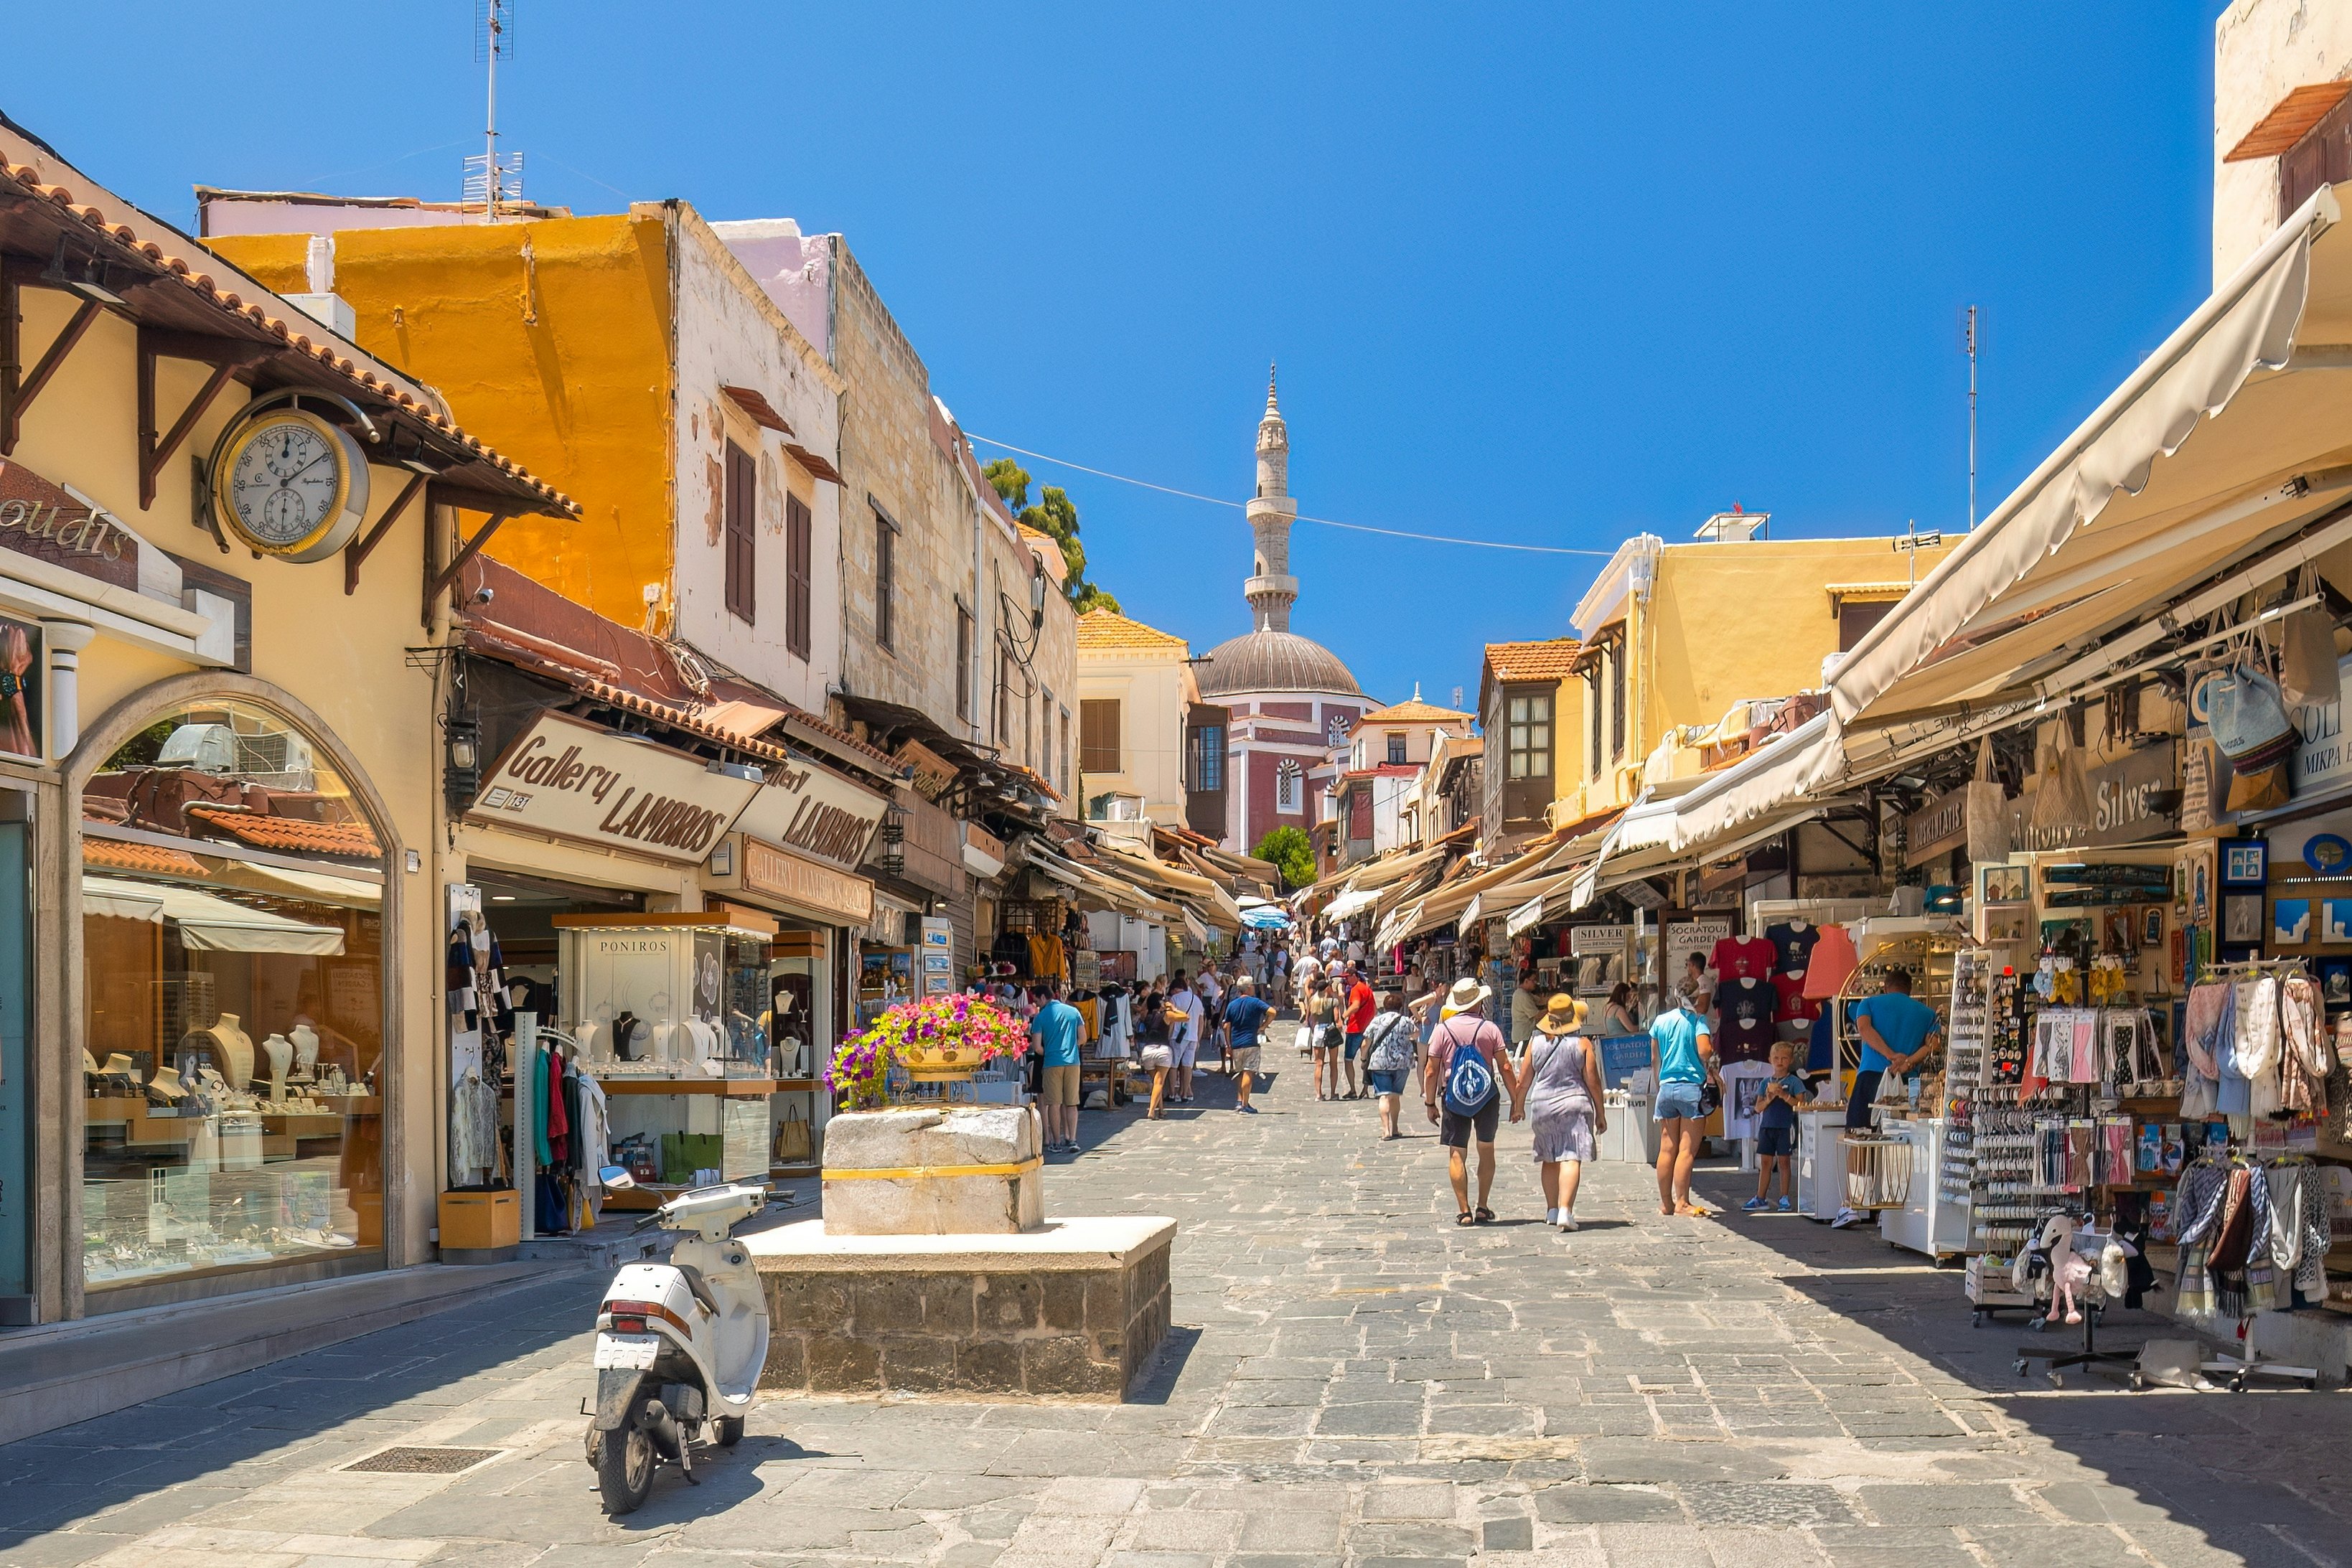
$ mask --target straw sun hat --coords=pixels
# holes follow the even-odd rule
[[[1581,1029],[1589,1014],[1589,1004],[1568,994],[1559,993],[1549,998],[1546,1012],[1536,1021],[1534,1028],[1539,1032],[1551,1036],[1573,1034]]]

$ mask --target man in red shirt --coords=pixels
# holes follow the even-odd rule
[[[1346,1098],[1352,1099],[1364,1097],[1358,1085],[1357,1062],[1364,1034],[1377,1010],[1374,994],[1361,967],[1351,964],[1347,971],[1349,981],[1346,1002],[1344,1060],[1346,1076],[1349,1086]]]

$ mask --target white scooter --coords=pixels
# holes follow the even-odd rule
[[[771,1327],[763,1291],[746,1247],[731,1236],[732,1228],[776,1201],[763,1186],[728,1184],[688,1191],[663,1205],[637,1227],[683,1231],[667,1261],[624,1264],[608,1287],[600,1308],[594,1357],[598,1381],[593,1419],[585,1437],[607,1513],[627,1514],[646,1500],[659,1461],[668,1458],[694,1482],[692,1448],[698,1440],[730,1448],[741,1437],[766,1354]],[[606,1189],[635,1186],[626,1167],[614,1165],[598,1173]]]

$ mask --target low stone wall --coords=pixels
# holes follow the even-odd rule
[[[1170,1218],[1065,1219],[1019,1236],[842,1237],[824,1235],[823,1221],[810,1221],[747,1238],[767,1291],[772,1326],[763,1389],[831,1393],[891,1392],[1119,1399],[1164,1338],[1171,1323],[1170,1255],[1175,1227]]]

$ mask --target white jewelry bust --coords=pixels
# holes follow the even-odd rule
[[[268,1099],[281,1102],[285,1097],[289,1069],[294,1058],[295,1048],[292,1042],[282,1034],[271,1034],[263,1041],[262,1048],[270,1063],[270,1086]]]
[[[243,1089],[251,1082],[255,1056],[254,1041],[242,1030],[238,1015],[224,1013],[207,1031],[218,1044],[220,1074],[231,1088]]]
[[[315,1029],[308,1023],[297,1023],[289,1032],[294,1051],[294,1061],[297,1071],[305,1078],[314,1074],[320,1044],[320,1036]]]
[[[175,1069],[168,1065],[158,1068],[147,1086],[149,1092],[166,1101],[176,1102],[185,1097],[186,1089]]]

